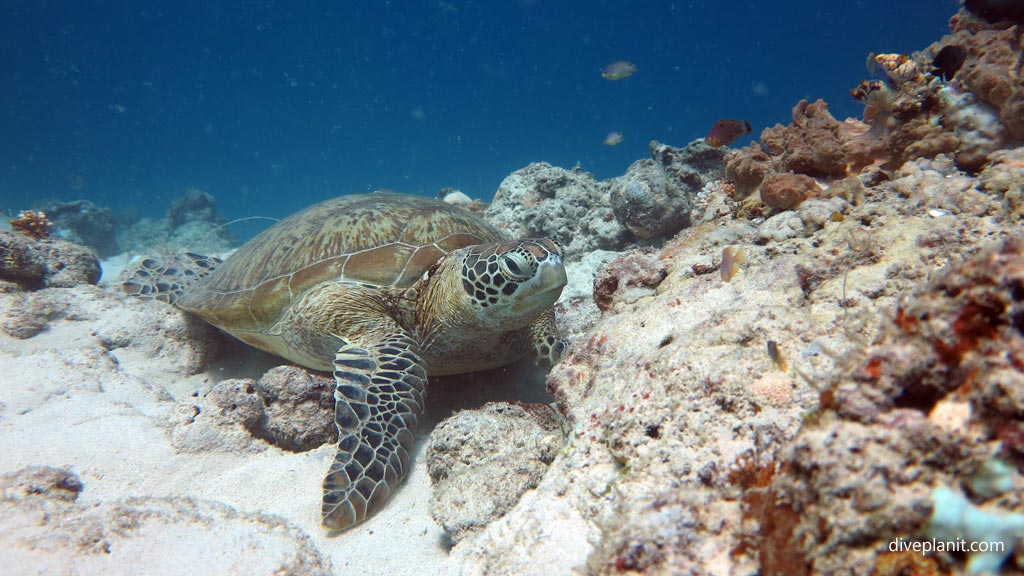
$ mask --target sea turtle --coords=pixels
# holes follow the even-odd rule
[[[466,210],[426,197],[388,193],[345,195],[311,206],[273,225],[222,262],[192,254],[183,257],[143,259],[121,284],[126,293],[165,300],[202,318],[244,342],[314,370],[332,371],[335,379],[335,419],[339,434],[338,452],[323,483],[322,523],[328,529],[341,530],[359,523],[378,510],[407,473],[417,420],[423,410],[427,376],[463,373],[506,365],[533,352],[543,363],[555,363],[566,347],[554,326],[553,306],[567,281],[559,246],[547,239],[506,240],[498,230]]]

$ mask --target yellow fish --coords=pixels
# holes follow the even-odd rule
[[[602,72],[602,77],[609,80],[618,80],[629,77],[637,71],[636,65],[627,61],[616,61],[607,65]]]
[[[723,251],[720,267],[721,278],[726,282],[730,282],[731,280],[740,269],[740,265],[746,261],[745,255],[742,249],[735,250],[730,247],[725,247]]]
[[[780,371],[788,373],[790,368],[788,362],[775,341],[769,340],[767,343],[767,351],[772,363],[778,367]]]

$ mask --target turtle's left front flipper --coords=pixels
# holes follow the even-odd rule
[[[566,341],[559,333],[557,328],[553,309],[549,309],[540,315],[531,326],[530,335],[535,360],[542,366],[549,368],[558,363],[567,347]]]
[[[423,413],[426,373],[414,340],[396,328],[395,332],[370,344],[360,345],[345,341],[335,356],[336,401],[335,418],[339,433],[338,453],[324,481],[322,520],[325,527],[334,530],[342,530],[361,522],[378,510],[408,473],[418,417]]]

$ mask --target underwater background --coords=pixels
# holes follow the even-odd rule
[[[353,2],[139,2],[1,1],[0,35],[5,39],[0,56],[0,209],[9,214],[50,201],[87,199],[127,219],[165,214],[170,201],[191,186],[215,195],[218,212],[229,219],[260,215],[279,217],[320,200],[344,193],[385,188],[431,196],[448,186],[489,202],[503,177],[535,160],[581,168],[603,179],[621,174],[656,140],[679,146],[705,135],[718,118],[748,119],[754,131],[734,144],[745,145],[765,127],[790,121],[790,108],[800,99],[826,98],[835,117],[859,116],[862,108],[845,92],[868,75],[864,57],[872,51],[910,52],[945,34],[957,1],[871,0],[838,4],[805,0],[770,3],[694,2]],[[602,68],[618,59],[635,63],[637,73],[615,81],[602,78]],[[602,143],[613,130],[624,136],[617,146]],[[238,231],[244,239],[267,224]]]

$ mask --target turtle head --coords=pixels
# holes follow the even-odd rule
[[[546,239],[521,239],[521,240],[473,246],[464,249],[461,260],[461,285],[464,297],[482,324],[506,328],[515,328],[527,325],[556,302],[567,282],[561,251],[553,241]]]

